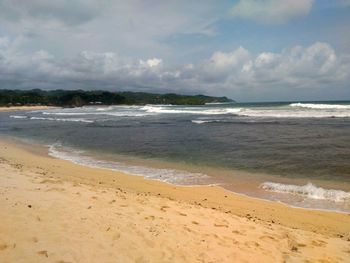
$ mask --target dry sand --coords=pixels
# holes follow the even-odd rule
[[[9,107],[0,107],[0,112],[14,111],[29,110],[38,110],[49,109],[56,108],[58,107],[46,106],[13,106]]]
[[[45,148],[31,146],[1,139],[0,147],[0,262],[87,262],[264,262],[350,262],[350,216],[346,214],[291,208],[281,204],[254,199],[234,194],[218,187],[179,187],[130,175],[99,169],[88,168],[48,157]]]

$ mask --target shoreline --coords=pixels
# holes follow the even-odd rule
[[[158,160],[148,160],[117,154],[108,154],[100,152],[86,155],[76,156],[75,152],[80,150],[76,148],[70,148],[70,150],[61,152],[52,145],[44,145],[49,148],[48,155],[55,158],[68,161],[78,165],[118,172],[129,174],[133,176],[140,176],[147,180],[154,180],[167,183],[174,186],[185,187],[215,186],[242,196],[259,200],[268,201],[279,203],[295,208],[310,210],[341,213],[346,214],[350,213],[349,207],[345,207],[342,202],[326,199],[315,199],[286,192],[285,193],[276,191],[262,190],[261,186],[267,183],[280,184],[284,186],[290,186],[302,188],[308,185],[302,178],[293,179],[283,178],[263,173],[253,173],[248,171],[236,170],[229,170],[217,167],[201,167],[182,163],[171,163],[170,161]],[[314,180],[311,186],[318,190],[329,192],[335,192],[345,194],[350,194],[347,189],[342,189],[338,182],[333,182]],[[170,170],[180,174],[187,173],[191,178],[191,174],[197,174],[205,177],[196,182],[191,182],[191,179],[169,180],[168,176],[162,177],[161,173],[163,169],[165,173]],[[305,198],[305,202],[309,202],[309,206],[304,206],[300,205],[295,201],[299,198]],[[322,206],[321,202],[331,202],[327,205],[332,207],[328,207]],[[137,172],[127,169],[131,167],[138,168]],[[150,174],[149,168],[154,173],[161,174],[157,176]],[[282,198],[275,196],[280,194]],[[37,144],[36,142],[28,142],[30,143]],[[147,170],[142,172],[142,168]],[[87,164],[87,160],[91,162]]]
[[[243,196],[216,186],[182,187],[123,173],[82,166],[63,160],[47,156],[47,147],[35,147],[0,137],[0,163],[2,172],[0,178],[1,201],[3,209],[1,217],[0,238],[0,253],[8,253],[8,259],[15,259],[17,254],[11,253],[5,232],[8,225],[15,229],[22,219],[32,226],[23,228],[24,234],[35,230],[35,223],[30,223],[32,219],[37,221],[28,206],[18,207],[19,203],[32,199],[32,207],[37,208],[41,218],[67,215],[66,224],[72,225],[71,234],[76,235],[81,223],[79,218],[92,209],[98,213],[93,217],[81,217],[94,224],[88,230],[104,238],[105,229],[96,228],[104,218],[108,218],[111,230],[114,224],[122,224],[117,219],[126,215],[125,224],[134,223],[141,227],[138,231],[146,235],[154,233],[152,229],[162,229],[171,231],[170,237],[159,232],[158,236],[149,236],[148,240],[160,245],[165,242],[172,249],[172,255],[179,255],[183,252],[190,259],[197,258],[207,250],[202,246],[206,242],[214,242],[210,248],[216,250],[202,261],[207,262],[236,252],[236,258],[248,260],[259,257],[264,261],[274,261],[307,259],[313,261],[327,259],[336,262],[346,261],[350,252],[345,248],[349,246],[350,234],[350,214],[293,208],[283,204]],[[119,235],[129,235],[127,240],[111,242],[118,248],[116,252],[124,255],[127,251],[120,252],[124,243],[138,240],[140,246],[153,250],[137,234],[128,229],[120,228]],[[176,251],[176,244],[184,245],[184,241],[188,242],[187,237],[193,240],[210,230],[215,231],[210,235],[201,237],[205,242],[191,242],[192,255],[182,247]],[[45,258],[54,256],[50,251],[59,251],[64,248],[70,250],[63,243],[61,247],[49,240],[52,244],[50,250],[40,250],[36,256]],[[73,202],[64,200],[75,197],[78,192],[83,196],[93,195],[97,197]],[[50,238],[49,233],[56,227],[47,221],[42,239]],[[119,204],[118,208],[107,207],[99,201],[105,197],[114,204]],[[128,199],[127,209],[138,209],[119,215],[111,216],[125,208]],[[144,210],[153,209],[158,206],[152,217],[148,214],[143,215]],[[21,187],[28,184],[25,180],[30,181],[30,190],[20,192]],[[143,233],[145,227],[151,218],[152,224],[148,233]],[[56,210],[57,205],[64,210],[52,215],[51,209]],[[54,235],[64,237],[71,233],[62,231]],[[79,246],[68,242],[72,250],[77,250]],[[276,258],[264,252],[268,250],[274,251]],[[15,218],[18,213],[23,213],[24,219]],[[156,253],[152,251],[153,261],[157,261]],[[116,193],[123,194],[123,198],[115,198]],[[184,258],[176,258],[178,262],[187,262]],[[162,220],[166,217],[169,222],[165,224]],[[20,239],[21,234],[10,238]],[[176,220],[191,220],[184,223]],[[205,225],[209,222],[213,223],[210,227]],[[72,215],[67,214],[67,209],[72,212]],[[224,244],[229,238],[231,243]],[[134,256],[130,251],[129,259]],[[133,262],[133,260],[126,260],[123,262]],[[50,208],[42,210],[42,206]],[[227,240],[221,238],[227,235]],[[97,202],[93,206],[90,202]],[[77,215],[74,210],[80,211]],[[17,240],[16,244],[23,242]],[[183,229],[188,229],[184,234]]]
[[[5,138],[0,136],[0,147],[4,144],[8,146],[11,146],[21,151],[28,152],[40,158],[63,162],[65,167],[70,166],[76,167],[74,169],[90,170],[90,173],[94,171],[98,172],[99,174],[104,173],[110,175],[126,177],[125,180],[129,179],[133,181],[133,184],[128,186],[130,189],[138,191],[144,189],[138,189],[145,185],[151,188],[158,187],[187,192],[191,188],[200,190],[198,192],[206,192],[209,188],[209,192],[219,193],[227,198],[227,194],[230,194],[233,199],[240,199],[240,196],[245,201],[249,202],[250,201],[260,203],[264,206],[270,204],[273,206],[294,210],[301,210],[307,213],[319,212],[329,214],[335,214],[346,215],[350,217],[350,213],[340,211],[336,211],[317,209],[312,209],[300,207],[294,207],[285,203],[251,196],[241,193],[234,192],[216,184],[202,185],[178,185],[161,181],[156,179],[146,178],[142,176],[130,174],[120,171],[112,170],[107,168],[91,167],[75,163],[71,161],[54,157],[49,155],[47,146],[34,143],[26,143],[13,138]],[[183,199],[187,201],[197,201],[197,196],[195,197],[190,195]],[[215,199],[213,204],[221,206],[220,205],[219,199]],[[223,208],[227,205],[233,207],[227,202],[223,202],[222,207]],[[77,178],[70,178],[66,177],[67,180]],[[98,178],[90,178],[94,180]],[[169,192],[169,196],[173,194]],[[349,226],[349,232],[350,230],[350,224]],[[350,232],[349,237],[350,239]]]

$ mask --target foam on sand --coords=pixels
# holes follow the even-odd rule
[[[182,185],[195,185],[202,180],[209,177],[208,175],[200,173],[194,173],[176,169],[154,168],[144,166],[130,165],[118,162],[101,160],[88,156],[83,151],[71,149],[66,147],[62,147],[62,145],[58,143],[49,146],[49,155],[56,158],[70,161],[74,163],[94,168],[99,168],[122,172],[130,174],[144,177],[148,179],[152,179],[173,184]]]
[[[350,202],[350,192],[346,192],[341,190],[327,189],[313,185],[311,182],[305,185],[297,185],[285,184],[270,182],[265,182],[259,187],[267,191],[275,192],[280,193],[291,194],[300,196],[313,199],[333,201],[334,202]]]

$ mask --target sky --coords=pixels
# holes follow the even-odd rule
[[[115,91],[137,91],[163,93],[200,94],[229,97],[238,101],[291,101],[314,100],[350,100],[350,0],[201,0],[123,0],[0,0],[0,89],[99,89]]]

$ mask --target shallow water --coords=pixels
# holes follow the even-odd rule
[[[202,106],[178,106],[164,105],[92,107],[69,109],[59,109],[25,112],[0,113],[0,133],[17,137],[35,140],[50,145],[52,154],[73,161],[127,172],[176,184],[198,184],[217,183],[235,191],[255,196],[277,200],[305,207],[333,209],[347,211],[350,200],[339,196],[346,196],[350,190],[350,102],[323,103],[278,103],[206,105]],[[265,182],[277,183],[268,187],[258,186]],[[343,192],[328,191],[331,187]],[[167,165],[157,165],[163,162]]]

